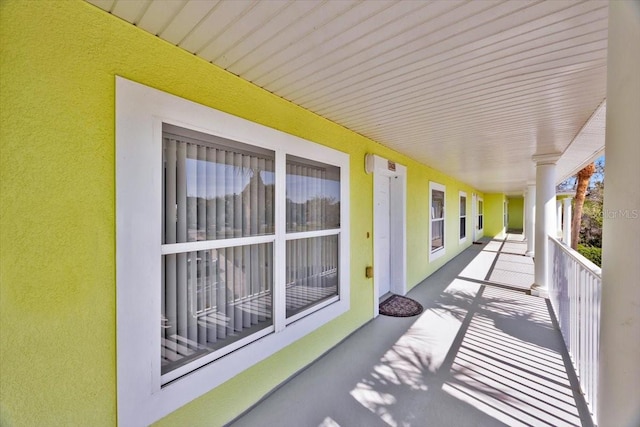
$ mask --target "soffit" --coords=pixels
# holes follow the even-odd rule
[[[536,178],[532,155],[563,152],[558,171],[578,169],[578,151],[600,152],[604,146],[604,128],[586,138],[577,137],[606,97],[607,1],[421,1],[361,1],[351,0],[307,1],[285,0],[254,1],[146,0],[88,0],[95,5],[155,35],[288,100],[486,192],[520,193],[526,183]],[[583,143],[581,150],[569,149]]]

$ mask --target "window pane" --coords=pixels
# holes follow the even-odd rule
[[[432,190],[432,219],[437,219],[444,218],[444,192],[437,190]]]
[[[163,135],[163,163],[164,167],[163,188],[163,243],[177,243],[272,234],[274,230],[274,157],[272,152],[225,140],[209,141],[215,137],[171,126],[171,132],[165,131]],[[182,131],[189,136],[175,135]]]
[[[162,374],[210,353],[271,325],[272,321],[273,247],[271,243],[166,255],[163,258],[161,339]]]
[[[460,198],[460,216],[465,216],[466,214],[466,197],[462,196]]]
[[[293,156],[287,156],[286,173],[286,232],[312,231],[330,229],[340,228],[340,169],[337,167],[311,161]]]
[[[462,239],[466,237],[466,217],[461,217],[460,220],[460,239]]]
[[[444,247],[444,219],[438,220],[432,220],[432,238],[431,247],[432,251]]]
[[[286,242],[286,316],[290,317],[322,301],[332,297],[338,295],[338,235],[333,235],[306,239],[290,240]]]

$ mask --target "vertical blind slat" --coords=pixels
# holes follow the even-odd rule
[[[196,358],[221,348],[272,324],[273,244],[267,243],[164,255],[162,261],[162,306],[161,339],[162,372],[166,373]],[[273,233],[273,185],[274,161],[271,157],[186,141],[166,136],[163,141],[163,221],[162,239],[164,244],[253,236]],[[269,175],[271,182],[264,182]]]

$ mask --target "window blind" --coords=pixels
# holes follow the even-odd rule
[[[293,156],[287,156],[286,173],[286,233],[311,233],[311,238],[306,234],[304,238],[290,237],[286,245],[286,316],[290,317],[314,305],[338,295],[338,238],[340,223],[340,182],[339,169],[333,166],[311,161]],[[334,230],[332,235],[312,235],[326,230]]]
[[[272,324],[273,242],[255,244],[248,239],[247,244],[204,250],[187,250],[163,256],[161,337],[162,341],[162,374],[166,373],[195,359],[224,347]],[[262,150],[252,153],[244,147],[238,150],[205,140],[199,141],[192,136],[182,138],[172,133],[165,133],[163,140],[163,245],[237,238],[248,238],[274,233],[274,158],[272,153]]]

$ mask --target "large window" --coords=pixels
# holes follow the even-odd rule
[[[119,78],[116,93],[116,175],[118,410],[119,423],[126,425],[148,425],[349,310],[349,155]]]
[[[466,240],[466,220],[467,216],[466,212],[467,206],[466,207],[467,201],[467,194],[464,192],[460,192],[459,195],[459,242],[463,244]]]
[[[256,236],[274,235],[274,152],[163,123],[163,157],[162,296],[161,351],[163,382],[169,381],[194,368],[178,369],[192,361],[214,354],[218,358],[226,353],[222,349],[272,325],[273,251],[273,236],[266,241]]]
[[[429,187],[430,191],[430,204],[429,208],[430,214],[430,260],[434,260],[445,254],[445,186],[431,181]]]

